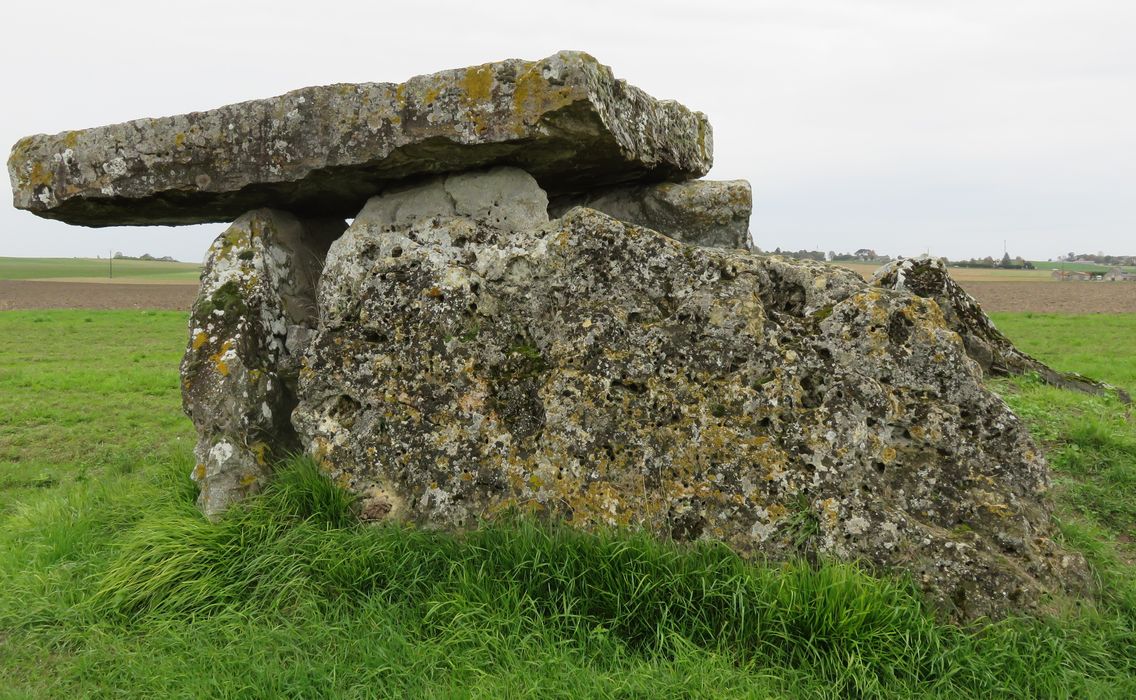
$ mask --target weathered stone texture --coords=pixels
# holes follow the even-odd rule
[[[1003,402],[982,387],[978,371],[935,303],[906,293],[871,288],[852,273],[823,265],[691,246],[581,207],[537,228],[497,227],[491,217],[454,217],[448,203],[433,218],[421,209],[407,222],[361,215],[331,250],[319,293],[321,324],[306,354],[294,424],[309,452],[342,484],[364,495],[363,515],[458,529],[511,507],[565,518],[579,527],[629,525],[681,540],[716,538],[745,553],[778,556],[821,553],[911,572],[933,601],[961,619],[1035,605],[1048,593],[1085,584],[1084,562],[1056,547],[1044,503],[1047,467],[1024,428]],[[367,205],[372,213],[389,209],[380,199]],[[533,188],[521,200],[541,198]]]
[[[201,288],[190,319],[190,339],[181,367],[184,410],[193,421],[199,436],[195,451],[197,462],[192,477],[200,486],[199,504],[207,515],[214,516],[244,496],[259,489],[268,478],[271,460],[300,447],[290,423],[300,358],[316,322],[315,290],[327,247],[346,228],[343,220],[302,221],[288,213],[271,210],[256,210],[242,216],[211,244],[201,279]]]
[[[752,204],[752,194],[749,182],[742,180],[724,181],[694,180],[685,182],[625,186],[590,192],[582,195],[568,195],[555,199],[550,208],[552,216],[560,216],[574,206],[586,206],[623,221],[655,230],[682,242],[702,246],[751,250],[749,227]]]
[[[947,326],[959,334],[970,357],[975,360],[986,374],[998,375],[1034,373],[1047,383],[1067,389],[1094,394],[1113,394],[1126,403],[1130,402],[1130,396],[1123,390],[1078,374],[1058,371],[1017,348],[1007,337],[998,330],[976,300],[951,278],[943,259],[925,256],[892,261],[876,271],[870,281],[874,286],[903,291],[936,301],[943,313]]]
[[[514,231],[538,228],[549,220],[547,196],[528,173],[517,168],[501,167],[485,172],[471,172],[436,178],[428,183],[393,191],[371,199],[355,218],[356,229],[366,227],[370,230],[397,229],[440,216],[450,218],[458,217],[490,223],[497,228]]]
[[[276,207],[304,216],[353,217],[369,197],[406,178],[499,165],[515,165],[529,171],[549,192],[566,193],[630,181],[696,178],[708,172],[712,161],[712,137],[707,118],[672,101],[659,101],[613,77],[611,70],[583,52],[563,52],[539,61],[510,60],[412,78],[403,84],[367,83],[305,88],[277,97],[241,103],[207,111],[21,139],[8,159],[15,206],[45,217],[83,225],[179,224],[228,221],[256,207]]]

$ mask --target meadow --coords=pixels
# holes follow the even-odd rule
[[[1079,697],[1136,698],[1136,429],[1131,408],[1114,400],[1059,391],[1027,378],[991,382],[1031,427],[1053,465],[1055,511],[1067,545],[1086,553],[1100,583],[1100,594],[1054,617],[1025,617],[963,628],[938,620],[903,580],[873,578],[850,564],[746,562],[717,546],[681,547],[626,533],[582,534],[525,520],[498,520],[460,538],[395,526],[359,526],[352,521],[349,499],[301,458],[282,466],[275,485],[213,525],[197,514],[191,481],[193,428],[180,411],[177,369],[186,334],[184,313],[145,311],[9,311],[0,315],[0,698],[93,697]],[[1061,369],[1083,372],[1136,392],[1136,315],[1065,316],[997,313],[994,320],[1023,348]]]
[[[195,263],[134,260],[123,259],[117,260],[81,258],[22,258],[0,257],[0,280],[37,280],[127,283],[132,282],[159,283],[197,283],[201,266]]]

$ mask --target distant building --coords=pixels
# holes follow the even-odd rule
[[[1090,272],[1077,271],[1053,270],[1050,276],[1054,279],[1064,281],[1088,281],[1094,278]]]
[[[1126,272],[1120,268],[1113,268],[1103,275],[1103,279],[1106,281],[1136,281],[1136,274]]]

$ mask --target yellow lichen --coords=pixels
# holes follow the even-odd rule
[[[775,503],[769,506],[766,510],[768,519],[768,522],[775,522],[785,516],[788,511],[783,505]]]
[[[542,74],[539,65],[533,64],[527,69],[520,73],[516,79],[513,97],[514,112],[519,118],[517,129],[522,130],[525,123],[531,121],[532,117],[568,104],[572,93],[572,87],[552,87]]]
[[[220,349],[209,358],[218,372],[223,376],[228,376],[230,370],[227,362],[222,358],[232,347],[232,340],[226,340],[222,345]]]
[[[459,83],[465,94],[467,101],[472,104],[479,104],[488,102],[491,98],[494,76],[492,68],[487,65],[468,68],[464,77]]]
[[[196,350],[206,343],[208,339],[208,335],[203,331],[199,331],[194,337],[192,344],[192,349]]]
[[[258,466],[267,466],[267,459],[268,445],[262,441],[254,442],[251,448]]]
[[[317,436],[313,439],[309,449],[309,455],[322,467],[324,462],[332,450],[332,445],[326,439]]]
[[[1000,518],[1005,518],[1010,516],[1013,512],[1011,508],[1007,505],[1002,503],[983,503],[983,507],[994,515]]]
[[[31,172],[27,182],[33,187],[48,186],[52,185],[53,177],[51,171],[40,162],[33,163]]]
[[[827,498],[822,500],[820,504],[829,527],[835,526],[838,520],[839,512],[839,506],[835,498]]]

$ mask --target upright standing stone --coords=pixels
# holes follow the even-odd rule
[[[236,500],[259,489],[268,478],[271,460],[299,447],[289,419],[295,403],[295,381],[308,335],[316,325],[315,291],[327,247],[345,229],[345,222],[332,220],[302,221],[284,211],[256,210],[239,217],[210,247],[201,280],[201,289],[192,311],[189,342],[181,367],[184,410],[194,422],[199,437],[195,452],[197,463],[192,476],[200,487],[199,504],[206,514],[214,517]]]
[[[393,183],[418,176],[502,165],[517,165],[532,174],[546,191],[566,194],[624,182],[690,179],[704,175],[712,165],[712,135],[706,117],[672,101],[660,101],[614,77],[611,70],[583,52],[563,52],[539,61],[510,60],[416,77],[402,84],[368,83],[305,88],[277,97],[241,103],[206,111],[21,139],[8,159],[15,206],[41,216],[88,226],[224,222],[256,207],[277,207],[304,216],[353,217],[368,199]]]
[[[308,347],[293,422],[308,451],[332,478],[359,494],[364,519],[412,521],[426,527],[464,528],[506,509],[521,509],[563,518],[577,527],[633,527],[678,540],[717,539],[746,554],[779,558],[818,554],[907,570],[935,603],[958,618],[1001,614],[1084,584],[1084,562],[1055,546],[1045,504],[1046,466],[1024,427],[998,397],[981,387],[980,375],[933,301],[870,287],[850,270],[678,243],[665,235],[580,207],[549,223],[529,215],[544,195],[529,178],[491,173],[465,181],[461,198],[447,182],[374,199],[330,250],[319,292],[320,326]]]

